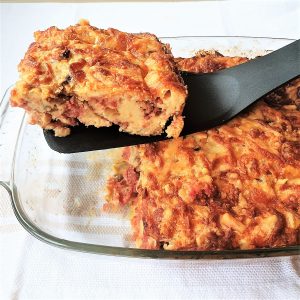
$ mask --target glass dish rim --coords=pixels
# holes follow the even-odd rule
[[[18,154],[26,124],[24,111],[22,119],[19,125],[11,166],[10,178],[8,182],[0,181],[0,185],[4,187],[8,193],[10,198],[13,210],[20,224],[32,235],[36,238],[50,245],[72,250],[96,254],[142,258],[178,259],[220,259],[270,257],[292,255],[300,255],[300,245],[276,248],[260,248],[244,250],[239,249],[227,250],[201,250],[197,251],[181,250],[155,250],[120,247],[92,244],[77,242],[59,238],[44,231],[32,222],[23,209],[18,196],[18,190],[14,183],[16,158]],[[212,38],[245,39],[270,40],[295,41],[289,38],[241,36],[175,36],[173,37],[160,37],[160,39],[174,39],[197,38]],[[5,92],[0,102],[1,107],[0,111],[2,111],[4,116],[8,106],[8,93],[10,86]]]

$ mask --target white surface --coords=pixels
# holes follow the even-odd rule
[[[17,66],[29,45],[33,40],[33,32],[55,25],[62,28],[75,23],[82,18],[88,18],[92,25],[102,28],[114,27],[129,32],[151,32],[159,36],[200,35],[239,35],[296,38],[300,38],[300,5],[299,0],[289,1],[218,1],[193,3],[189,2],[147,3],[110,3],[88,4],[1,4],[1,60],[0,93],[17,79]]]
[[[178,261],[121,258],[79,253],[58,249],[47,245],[31,237],[18,223],[10,207],[9,199],[0,186],[0,299],[93,299],[120,298],[201,299],[295,299],[300,298],[300,257],[290,257],[252,260],[204,261]],[[149,31],[161,36],[192,35],[243,35],[300,38],[300,3],[296,1],[245,1],[235,2],[219,1],[195,3],[131,3],[71,4],[37,4],[33,5],[11,4],[1,4],[1,46],[0,93],[17,78],[16,66],[32,39],[32,32],[53,25],[64,27],[75,22],[81,18],[88,18],[93,25],[104,28],[113,27],[132,32]],[[9,143],[0,136],[0,144],[4,142]]]

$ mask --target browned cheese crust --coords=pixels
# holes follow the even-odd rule
[[[227,57],[220,54],[219,52],[211,50],[212,51],[204,51],[202,50],[197,52],[195,56],[188,58],[175,58],[175,61],[180,71],[183,71],[197,73],[205,73],[214,72],[222,69],[231,67],[248,61],[247,57]]]
[[[292,83],[276,91],[254,105],[245,112],[226,124],[211,130],[194,134],[187,137],[124,149],[122,161],[115,164],[115,174],[108,182],[108,187],[106,210],[126,205],[130,207],[133,236],[137,246],[141,248],[174,250],[178,249],[195,250],[246,249],[266,247],[279,247],[299,244],[300,208],[300,140],[299,136],[300,122],[300,78]],[[243,58],[222,57],[218,54],[202,55],[186,59],[177,59],[178,67],[187,71],[208,72],[247,61]]]
[[[87,126],[92,125],[96,127],[110,126],[114,124],[119,125],[120,130],[139,135],[158,135],[162,133],[167,121],[171,118],[171,124],[167,127],[166,132],[169,137],[178,137],[183,127],[183,119],[181,115],[187,94],[187,90],[177,72],[173,58],[168,46],[161,43],[154,35],[146,33],[136,34],[125,33],[114,29],[103,30],[90,26],[88,22],[82,20],[80,23],[62,30],[52,27],[44,31],[35,32],[35,41],[29,48],[19,66],[20,78],[11,94],[11,105],[22,107],[29,113],[29,122],[33,124],[39,124],[42,128],[54,130],[56,136],[65,136],[70,134],[70,127],[77,125],[79,121]]]

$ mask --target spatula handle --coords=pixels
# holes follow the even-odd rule
[[[271,91],[294,78],[300,75],[300,40],[298,40],[280,49],[262,57],[257,58],[245,64],[240,65],[236,67],[240,73],[238,77],[235,68],[227,71],[234,72],[236,77],[239,81],[240,89],[244,94],[238,99],[249,102],[254,101],[260,98]],[[248,105],[252,103],[247,103]]]

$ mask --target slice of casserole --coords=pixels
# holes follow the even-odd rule
[[[264,98],[238,117],[219,127],[185,137],[156,143],[124,148],[122,159],[115,164],[115,173],[107,183],[107,203],[104,208],[109,210],[127,205],[131,210],[131,222],[133,230],[133,238],[139,248],[175,250],[182,249],[193,250],[248,249],[266,247],[277,247],[300,244],[300,78]],[[202,55],[193,58],[177,59],[178,67],[189,71],[208,72],[243,62],[247,59],[223,57],[218,53]]]
[[[76,125],[80,122],[87,126],[103,127],[117,124],[121,131],[139,135],[159,135],[163,132],[168,121],[166,132],[169,137],[178,137],[183,127],[183,119],[181,115],[187,95],[187,91],[176,69],[173,57],[168,46],[161,43],[154,35],[146,33],[134,34],[125,33],[114,29],[103,30],[90,26],[86,20],[62,30],[52,27],[44,31],[35,32],[35,41],[29,48],[19,66],[20,78],[11,94],[11,105],[22,107],[28,112],[30,123],[39,125],[43,128],[54,130],[56,136],[65,136],[70,134],[70,127]]]

